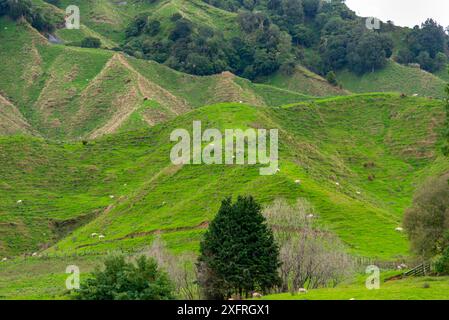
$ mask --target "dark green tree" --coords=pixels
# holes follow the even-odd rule
[[[387,58],[391,57],[393,46],[392,39],[384,35],[373,32],[366,32],[358,39],[354,43],[348,47],[348,56],[347,54],[348,65],[351,70],[360,74],[371,71],[384,67],[387,61]]]
[[[261,206],[250,196],[248,197],[239,197],[234,204],[230,198],[223,200],[217,215],[209,227],[200,246],[200,256],[197,263],[198,271],[198,280],[205,298],[210,299],[224,299],[236,294],[247,297],[251,291],[256,290],[267,291],[279,283],[278,269],[280,265],[278,257],[279,253],[272,233],[265,223],[265,220],[261,213]]]
[[[333,71],[329,71],[326,76],[326,80],[331,84],[335,86],[339,85],[338,84],[337,78],[335,72]]]
[[[127,262],[123,256],[111,256],[105,260],[105,266],[103,270],[98,269],[93,273],[93,277],[88,279],[85,283],[81,285],[81,289],[73,297],[78,300],[170,300],[174,299],[173,293],[174,288],[167,275],[158,269],[157,263],[152,259],[142,256],[137,259],[135,263]]]
[[[409,237],[412,249],[416,254],[425,258],[429,258],[440,253],[449,246],[449,186],[448,180],[449,178],[449,173],[444,175],[430,180],[423,185],[417,192],[414,198],[412,207],[406,210],[403,223]]]
[[[305,15],[306,16],[310,18],[314,18],[318,12],[318,11],[320,7],[320,0],[303,0],[304,13]]]
[[[93,37],[85,37],[81,42],[81,47],[88,48],[100,48],[101,46],[101,40],[97,38]]]

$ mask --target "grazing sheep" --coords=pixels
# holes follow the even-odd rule
[[[308,291],[304,288],[300,288],[298,291],[299,294],[306,294]]]
[[[419,95],[415,93],[414,95],[413,93],[413,97],[418,97]]]
[[[263,296],[263,295],[257,292],[254,292],[252,295],[253,298],[262,298]]]
[[[38,253],[36,252],[35,251],[32,255],[32,257],[37,257]]]
[[[334,183],[337,185],[335,186],[340,186],[340,183],[338,182]]]
[[[22,204],[23,202],[23,200],[19,200],[18,199],[17,204]]]
[[[398,227],[394,230],[398,232],[403,232],[403,228],[402,227]]]
[[[313,219],[314,217],[314,215],[312,214],[310,214],[308,215],[307,216],[308,219]]]
[[[113,195],[108,196],[111,198],[109,199],[114,199],[116,197]]]
[[[361,192],[359,191],[356,192],[357,195],[361,195]]]
[[[99,235],[97,233],[93,233],[92,232],[91,237],[96,237]]]
[[[105,238],[105,236],[104,235],[100,235],[97,237],[101,240]]]
[[[9,259],[5,257],[5,258],[2,259],[2,262],[5,262]]]
[[[301,184],[301,180],[295,180],[296,185],[297,184]]]

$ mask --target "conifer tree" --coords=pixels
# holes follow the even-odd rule
[[[223,200],[217,215],[205,235],[200,247],[200,256],[198,262],[198,278],[204,297],[208,299],[225,299],[233,295],[248,296],[251,291],[258,290],[265,292],[279,283],[278,269],[280,265],[278,257],[279,252],[272,233],[265,223],[265,219],[261,213],[261,206],[250,196],[248,197],[239,197],[234,204],[230,198]]]

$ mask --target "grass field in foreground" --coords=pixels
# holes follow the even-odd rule
[[[351,284],[346,284],[340,285],[336,288],[311,290],[305,294],[297,294],[293,295],[289,293],[271,295],[263,297],[264,300],[348,300],[352,299],[357,300],[449,300],[449,277],[426,277],[408,278],[394,281],[382,282],[378,290],[368,290],[365,285],[364,280],[361,276],[360,279]]]

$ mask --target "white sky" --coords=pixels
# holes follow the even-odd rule
[[[416,25],[419,25],[428,18],[432,18],[444,27],[449,26],[449,0],[346,0],[347,6],[361,16],[368,17],[377,17],[383,21],[392,20],[397,26],[407,26],[412,27]]]

